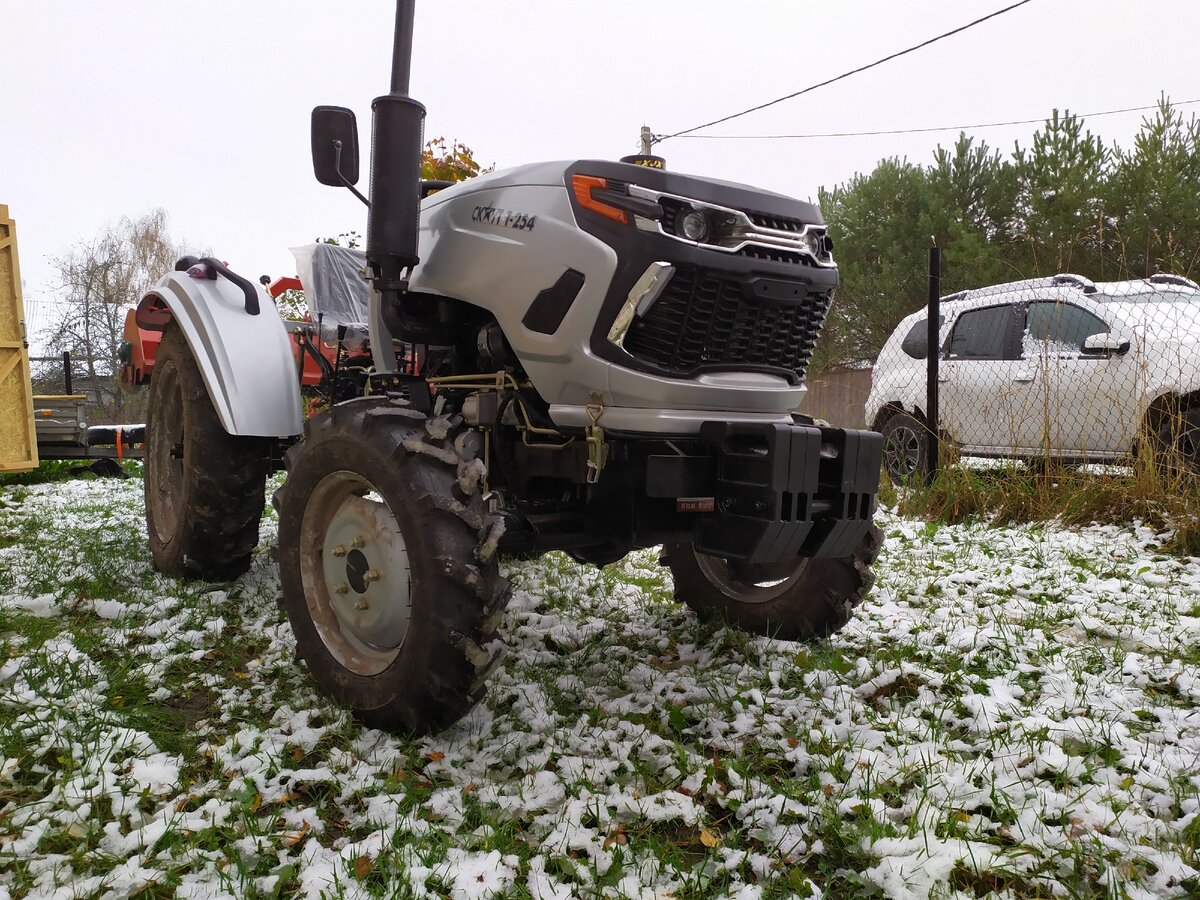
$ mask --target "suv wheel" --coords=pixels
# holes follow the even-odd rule
[[[910,483],[927,470],[928,434],[925,424],[907,413],[897,412],[886,420],[881,429],[884,444],[883,457],[885,470],[894,483],[901,485]]]
[[[1200,474],[1200,404],[1169,408],[1160,418],[1152,433],[1155,466],[1164,474],[1172,479],[1191,475]]]

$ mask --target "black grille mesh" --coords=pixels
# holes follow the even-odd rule
[[[748,245],[738,250],[738,256],[813,267],[817,265],[810,256],[794,251],[783,249],[769,248],[758,245]]]
[[[802,378],[831,302],[827,296],[812,295],[798,302],[778,303],[748,297],[742,282],[717,271],[689,266],[679,266],[662,294],[644,316],[635,318],[625,338],[624,347],[634,357],[683,377],[703,366],[765,366],[789,369]]]
[[[798,233],[802,231],[809,224],[797,219],[771,215],[764,213],[751,211],[747,213],[756,226]]]

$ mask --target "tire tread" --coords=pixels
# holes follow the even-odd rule
[[[159,346],[157,365],[173,360],[178,370],[185,417],[186,438],[192,445],[187,453],[190,464],[183,469],[185,502],[174,538],[164,543],[158,539],[151,504],[147,502],[148,529],[155,567],[166,573],[215,581],[228,581],[248,571],[254,550],[259,543],[259,524],[265,505],[265,487],[268,465],[268,445],[264,439],[235,436],[225,431],[212,405],[197,364],[181,330],[174,324],[168,327]],[[146,469],[146,498],[156,486],[156,471],[152,465]],[[155,395],[153,382],[148,427],[153,428],[155,402],[164,402]]]

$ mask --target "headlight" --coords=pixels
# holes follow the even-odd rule
[[[823,233],[809,230],[804,236],[805,241],[812,255],[818,259],[822,258],[825,254],[825,237]]]
[[[694,208],[680,216],[679,223],[679,233],[688,240],[696,242],[703,242],[709,235],[709,224],[708,217],[702,212]]]

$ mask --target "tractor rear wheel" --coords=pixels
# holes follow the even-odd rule
[[[824,637],[841,629],[851,618],[853,610],[875,582],[870,568],[882,546],[882,531],[872,524],[855,554],[847,558],[807,558],[771,566],[745,566],[696,552],[690,544],[665,545],[662,560],[670,567],[675,583],[675,597],[693,609],[702,619],[728,622],[746,630],[784,640],[809,640]]]
[[[214,409],[195,359],[179,326],[170,323],[158,348],[151,384],[147,418],[144,487],[149,542],[155,567],[168,574],[218,581],[230,580],[246,572],[259,538],[259,523],[265,504],[265,483],[269,465],[269,442],[265,439],[234,436],[226,433]]]
[[[284,607],[295,634],[298,650],[322,692],[352,709],[360,720],[375,728],[413,733],[431,733],[454,723],[485,695],[485,680],[501,658],[497,630],[508,595],[508,583],[499,575],[496,557],[499,524],[486,510],[480,491],[481,465],[459,457],[454,445],[457,423],[445,418],[428,419],[399,400],[365,398],[340,404],[308,420],[305,439],[287,453],[288,478],[280,498],[279,555]]]

